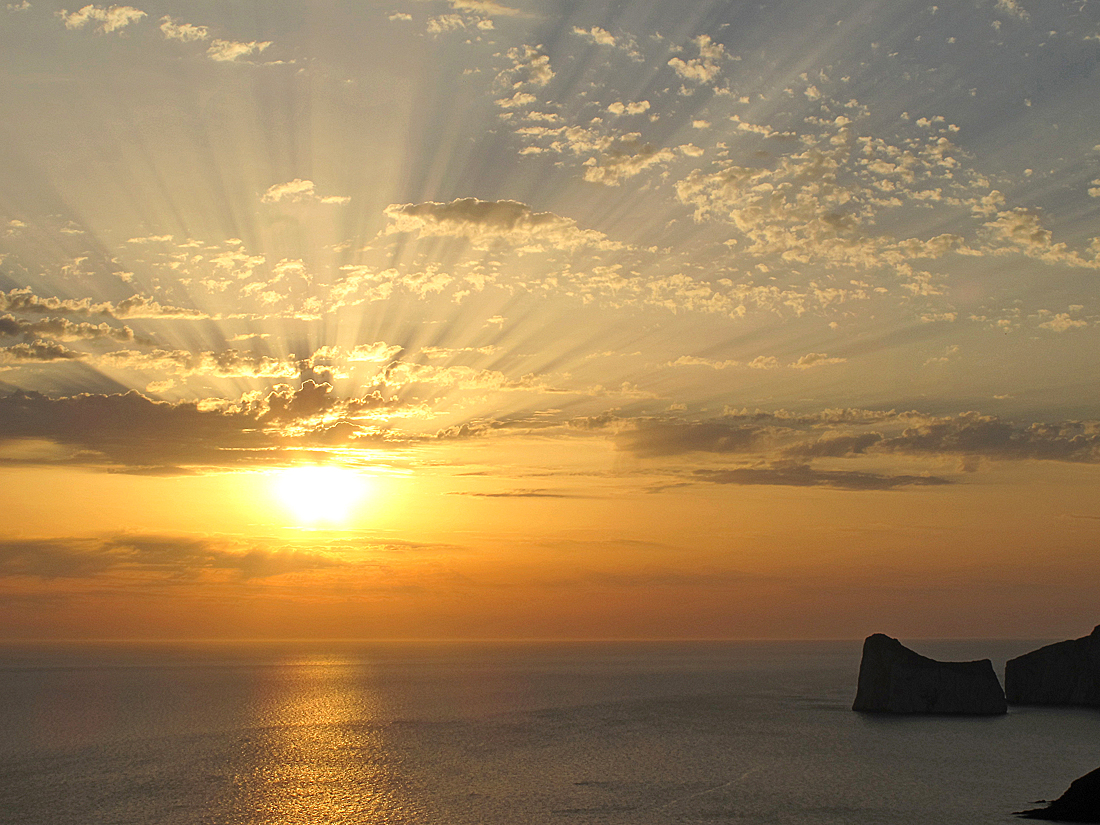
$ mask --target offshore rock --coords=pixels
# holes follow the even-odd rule
[[[994,715],[1007,713],[1005,696],[989,659],[969,662],[941,662],[920,655],[904,646],[897,640],[882,634],[874,634],[865,640],[859,674],[857,694],[852,709],[856,711],[897,713]]]
[[[1100,823],[1100,767],[1072,782],[1070,786],[1064,794],[1045,808],[1018,812],[1017,815],[1026,818],[1065,822]]]
[[[1005,690],[1008,701],[1013,704],[1100,707],[1100,625],[1089,636],[1048,645],[1008,661],[1005,670]]]

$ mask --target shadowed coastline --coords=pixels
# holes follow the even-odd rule
[[[859,674],[857,693],[853,706],[853,711],[905,714],[997,715],[1007,713],[1005,696],[989,659],[966,662],[942,662],[925,657],[905,647],[898,640],[882,634],[874,634],[865,640]]]

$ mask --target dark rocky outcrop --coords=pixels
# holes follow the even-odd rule
[[[1045,808],[1018,812],[1018,815],[1025,818],[1064,822],[1100,823],[1100,767],[1072,782],[1070,786],[1064,794]]]
[[[1089,636],[1048,645],[1008,661],[1005,670],[1005,694],[1011,704],[1100,707],[1100,625]]]
[[[874,634],[865,640],[859,674],[857,694],[853,707],[854,711],[900,713],[995,715],[1007,713],[1005,696],[989,659],[967,662],[941,662],[920,655],[904,646],[897,640],[882,634]]]

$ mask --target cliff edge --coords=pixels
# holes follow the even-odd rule
[[[853,710],[865,712],[992,715],[1007,713],[1005,696],[989,659],[969,662],[941,662],[920,655],[904,646],[897,640],[882,634],[874,634],[865,640]]]
[[[1069,788],[1064,794],[1045,808],[1018,812],[1017,815],[1026,818],[1065,822],[1100,823],[1100,767],[1072,782]]]
[[[1100,707],[1100,625],[1089,636],[1048,645],[1008,661],[1005,670],[1005,691],[1008,702],[1013,704]]]

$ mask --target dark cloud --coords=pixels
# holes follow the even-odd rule
[[[0,291],[0,311],[28,314],[66,315],[83,317],[99,315],[117,318],[207,318],[206,314],[196,310],[164,305],[150,298],[138,295],[132,296],[117,303],[105,302],[94,303],[89,299],[66,299],[38,296],[29,288],[19,288],[4,292]]]
[[[880,443],[884,439],[881,434],[872,432],[853,435],[829,436],[812,442],[800,443],[784,451],[789,455],[807,458],[818,457],[843,457],[863,454],[869,449]]]
[[[699,422],[685,422],[668,419],[641,419],[617,433],[618,448],[645,457],[677,456],[692,453],[737,453],[762,455],[773,449],[778,454],[798,458],[840,458],[885,453],[1013,460],[1045,460],[1100,463],[1100,421],[1077,421],[1021,425],[972,411],[949,417],[934,417],[914,412],[878,412],[858,410],[828,410],[815,414],[741,412]]]
[[[256,547],[232,540],[195,537],[121,535],[92,539],[66,538],[0,542],[0,577],[33,577],[45,579],[74,578],[89,578],[112,573],[140,573],[152,575],[160,581],[189,581],[205,571],[229,571],[242,580],[267,578],[290,573],[344,566],[345,562],[332,554],[312,549],[292,546]]]
[[[495,498],[556,498],[560,499],[569,498],[590,498],[588,496],[557,491],[538,489],[519,490],[496,492],[453,492],[452,495],[458,495],[474,497]]]
[[[665,420],[645,419],[635,422],[634,426],[619,433],[616,440],[618,448],[645,457],[670,456],[693,452],[726,453],[749,453],[759,448],[767,430],[757,425],[734,418],[727,418],[700,422],[681,422]]]
[[[130,327],[113,327],[105,323],[95,324],[84,322],[73,322],[63,318],[28,321],[18,319],[8,314],[0,317],[0,336],[22,336],[29,339],[43,337],[64,340],[109,340],[121,343],[131,343],[138,339]]]
[[[806,464],[779,464],[766,467],[750,467],[716,470],[698,470],[693,474],[696,479],[718,484],[794,486],[801,487],[826,487],[849,490],[890,490],[907,486],[934,486],[951,484],[949,480],[937,476],[885,475],[871,472],[818,470]]]
[[[0,364],[36,363],[79,360],[84,357],[83,353],[69,349],[62,345],[52,341],[40,340],[35,340],[30,342],[16,344],[8,347],[0,348]]]
[[[152,400],[135,391],[112,395],[88,394],[59,398],[21,391],[0,397],[0,444],[26,439],[44,439],[70,449],[67,462],[112,468],[128,472],[172,472],[185,467],[242,465],[285,462],[298,450],[337,441],[345,443],[358,438],[378,438],[378,434],[347,421],[346,417],[392,405],[377,394],[351,400],[337,400],[329,385],[306,381],[297,389],[283,385],[264,396],[254,396],[214,408],[194,402],[168,402]]]
[[[882,440],[876,448],[886,452],[946,454],[1017,460],[1047,460],[1094,463],[1100,461],[1100,422],[1036,423],[1022,428],[994,417],[971,412],[952,418],[939,420],[906,429],[900,435]]]

